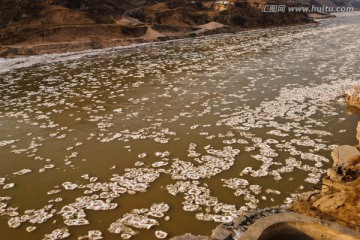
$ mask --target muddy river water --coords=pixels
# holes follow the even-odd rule
[[[250,31],[238,34],[217,36],[77,54],[51,55],[0,61],[0,239],[101,239],[147,239],[168,238],[188,232],[206,235],[220,222],[228,222],[244,211],[292,203],[296,193],[312,190],[332,163],[329,152],[339,144],[356,144],[355,127],[360,118],[359,111],[346,106],[340,97],[343,93],[360,82],[360,13],[348,13],[313,25]]]

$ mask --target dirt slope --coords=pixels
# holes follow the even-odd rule
[[[306,23],[311,21],[306,14],[264,14],[258,9],[241,6],[231,6],[228,11],[218,12],[214,10],[214,1],[200,0],[196,1],[184,0],[106,0],[81,0],[77,1],[65,0],[0,0],[0,57],[5,57],[17,55],[27,55],[73,51],[77,51],[95,48],[103,48],[152,41],[160,41],[172,39],[238,31],[250,28]],[[210,29],[201,28],[212,22],[219,23],[216,28]]]

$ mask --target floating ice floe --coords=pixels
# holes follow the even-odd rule
[[[154,219],[147,216],[153,216],[159,218],[163,218],[165,212],[169,211],[169,206],[163,202],[158,204],[154,204],[148,209],[135,209],[130,212],[126,214],[115,222],[110,225],[109,232],[113,233],[120,234],[122,238],[127,239],[139,233],[129,228],[132,227],[142,229],[149,229],[156,225],[160,224]]]
[[[168,151],[164,151],[166,152],[157,152],[156,151],[155,156],[158,157],[164,158],[170,156],[170,152]]]
[[[57,229],[53,231],[51,232],[53,233],[47,234],[45,235],[43,239],[44,240],[55,240],[64,239],[70,236],[69,230],[66,228],[60,228],[62,229]]]
[[[49,195],[57,194],[58,193],[62,191],[59,189],[55,189],[57,190],[52,190],[46,193]]]
[[[2,140],[4,141],[0,141],[0,147],[2,147],[15,143],[16,141],[20,141],[18,140]]]
[[[89,205],[86,206],[86,209],[91,210],[99,211],[100,210],[104,211],[105,210],[110,210],[114,209],[119,205],[115,203],[111,203],[105,202],[102,200],[91,200],[91,201],[86,197],[81,198],[83,199],[87,199],[87,201]]]
[[[24,211],[24,213],[21,217],[21,221],[23,222],[28,221],[33,224],[41,224],[47,221],[53,217],[56,212],[56,210],[51,208],[53,208],[53,205],[46,205],[46,206],[38,210],[34,210],[34,209]]]
[[[5,178],[0,178],[0,185],[4,185],[4,184],[6,180]]]
[[[69,158],[76,158],[78,156],[78,152],[75,152],[71,153],[71,155],[67,158],[71,159]]]
[[[279,195],[282,193],[280,191],[271,189],[266,189],[265,192],[269,194],[275,194]]]
[[[259,185],[250,185],[249,187],[252,192],[257,195],[261,193],[261,191],[262,187]]]
[[[153,227],[154,226],[159,225],[158,221],[154,219],[141,215],[128,213],[129,214],[125,214],[121,220],[122,223],[126,225],[141,229],[149,229]]]
[[[23,175],[24,175],[28,173],[29,173],[33,172],[29,169],[25,169],[21,170],[12,174],[16,175],[20,175],[18,176]]]
[[[88,225],[90,222],[86,219],[68,219],[70,220],[65,220],[64,223],[65,225],[70,226],[77,226]]]
[[[191,181],[184,182],[179,180],[176,184],[166,186],[167,190],[173,195],[177,195],[179,193],[185,194],[184,198],[183,207],[184,210],[193,212],[201,210],[201,207],[206,207],[207,211],[205,214],[203,213],[196,214],[197,219],[206,221],[225,222],[231,221],[233,219],[237,216],[239,210],[236,209],[235,205],[230,205],[222,203],[219,203],[217,198],[210,195],[210,190],[203,186],[198,186],[201,184],[197,181],[189,182]],[[252,197],[250,201],[254,202],[253,205],[255,205],[258,201]],[[214,214],[208,213],[212,210]],[[217,214],[221,213],[222,215]]]
[[[183,179],[181,180],[193,179],[194,180],[204,178],[209,178],[229,169],[234,163],[235,157],[239,154],[240,150],[228,146],[224,147],[223,151],[219,150],[209,149],[206,150],[209,155],[202,156],[201,160],[206,163],[197,167],[192,164],[192,163],[179,160],[175,160],[171,166],[172,170],[172,179]],[[192,147],[195,148],[194,144]]]
[[[122,136],[122,134],[120,133],[116,133],[111,136],[106,137],[101,139],[100,142],[104,143],[111,142],[111,141],[120,139]]]
[[[313,184],[317,184],[321,179],[321,175],[323,175],[319,172],[317,173],[309,173],[307,178],[303,181],[308,182]]]
[[[158,218],[163,218],[165,213],[170,209],[169,205],[164,203],[160,203],[158,204],[153,204],[150,208],[150,209],[147,213],[148,216],[150,216]]]
[[[233,179],[222,179],[222,180],[224,183],[224,185],[222,186],[227,187],[233,189],[244,188],[249,185],[249,182],[247,180],[243,179],[235,178],[231,178]]]
[[[138,155],[138,158],[141,158],[139,159],[147,157],[147,153],[142,153]]]
[[[78,185],[74,183],[69,182],[65,182],[61,185],[63,186],[65,190],[74,190],[78,188]]]
[[[108,230],[110,233],[119,234],[125,234],[126,236],[130,235],[130,237],[135,235],[139,233],[121,223],[121,221],[117,221],[117,222],[111,224]]]
[[[86,239],[91,240],[98,240],[103,239],[102,232],[98,230],[90,230],[92,231],[88,231],[88,234],[84,236],[79,237],[78,240],[82,240]]]
[[[286,137],[290,135],[286,133],[283,133],[279,130],[272,130],[268,132],[267,133],[267,134],[272,135],[283,137]]]
[[[162,231],[155,231],[155,236],[160,239],[162,239],[166,238],[168,234],[166,232]]]
[[[114,109],[113,112],[118,113],[122,113],[123,111],[123,109],[121,108],[117,108],[119,109]]]
[[[8,220],[8,224],[10,228],[16,228],[20,226],[21,225],[21,221],[20,217],[13,217]]]
[[[221,215],[211,214],[198,213],[197,215],[196,213],[196,219],[204,221],[213,221],[219,223],[228,223],[232,222],[235,218],[235,216],[225,216]]]
[[[246,140],[242,139],[238,139],[237,142],[239,144],[248,144],[250,143]]]
[[[9,184],[5,184],[3,187],[4,191],[6,189],[14,188],[15,186],[15,184],[13,183],[7,183]]]
[[[45,165],[44,168],[47,169],[51,169],[55,167],[55,165],[51,164],[47,164],[49,165]]]
[[[34,226],[30,226],[26,228],[27,233],[28,232],[32,232],[36,230],[37,228]]]
[[[162,167],[167,165],[170,163],[162,161],[159,161],[154,163],[153,162],[152,166],[158,168],[158,167]]]

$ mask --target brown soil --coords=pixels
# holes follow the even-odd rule
[[[248,28],[253,28],[271,26],[279,26],[312,22],[305,14],[263,14],[257,9],[241,6],[234,6],[223,12],[214,11],[214,1],[205,0],[196,2],[180,0],[165,1],[145,0],[106,0],[102,1],[88,0],[71,1],[67,0],[39,0],[35,2],[28,0],[2,0],[0,8],[0,57],[10,57],[16,55],[29,55],[62,52],[111,47],[137,43],[157,41],[222,33],[230,33]]]

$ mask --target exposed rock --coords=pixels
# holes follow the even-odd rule
[[[321,220],[311,217],[290,212],[286,213],[278,214],[263,218],[254,223],[243,235],[233,238],[237,240],[242,240],[287,239],[295,239],[322,240],[329,239],[348,240],[353,239],[351,240],[359,239],[360,235],[358,232],[329,221]]]
[[[350,160],[355,159],[356,159],[360,156],[360,152],[357,148],[353,146],[343,145],[344,146],[340,146],[334,150],[331,154],[332,157],[334,161],[334,166],[339,165],[344,165],[348,164]]]
[[[171,240],[211,240],[211,238],[206,236],[196,236],[189,233],[188,233],[184,235],[171,238]]]
[[[345,98],[348,104],[355,107],[360,108],[360,86],[356,86],[351,90],[345,93]]]
[[[338,175],[338,174],[335,168],[329,168],[327,171],[327,175],[331,180],[336,181],[341,181],[341,177],[339,176]]]
[[[6,57],[20,55],[31,55],[80,51],[84,50],[114,47],[146,42],[163,41],[175,39],[233,32],[242,30],[242,28],[253,28],[271,26],[278,26],[303,23],[308,23],[312,21],[305,13],[262,14],[261,10],[244,5],[233,5],[226,11],[220,12],[215,10],[213,0],[196,1],[164,0],[114,0],[108,1],[86,0],[73,1],[63,0],[39,0],[35,2],[27,0],[16,0],[12,1],[4,1],[0,6],[0,24],[5,27],[0,29],[0,57]]]
[[[358,122],[357,129],[357,136],[356,134],[357,139],[359,142],[359,147],[360,145],[360,122]]]
[[[275,214],[279,214],[288,212],[290,211],[282,207],[279,208],[271,208],[261,209],[255,210],[251,212],[247,212],[240,215],[235,219],[231,222],[221,224],[216,227],[213,231],[211,237],[198,236],[194,236],[188,233],[182,236],[175,237],[170,240],[189,240],[187,239],[194,240],[221,240],[238,239],[250,226],[258,220],[262,218],[270,216]]]
[[[328,176],[323,179],[321,191],[312,194],[308,196],[302,196],[296,201],[292,207],[293,211],[303,214],[336,222],[347,227],[360,231],[360,205],[359,203],[360,193],[358,189],[360,185],[360,157],[359,152],[356,147],[348,146],[340,146],[331,153],[334,160],[334,166],[328,170]]]
[[[233,231],[226,229],[221,225],[217,226],[212,232],[212,235],[210,236],[214,239],[219,240],[227,239],[232,236],[234,235]]]

